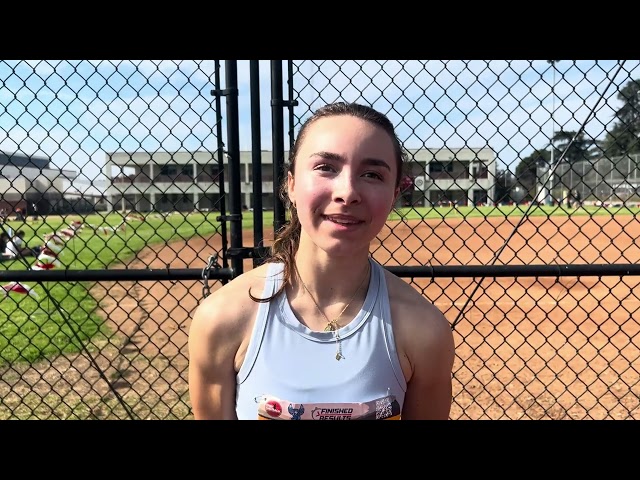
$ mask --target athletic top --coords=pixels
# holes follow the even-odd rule
[[[393,334],[388,293],[383,267],[370,258],[371,268],[368,290],[362,308],[351,322],[338,330],[339,344],[336,340],[336,332],[316,332],[303,325],[294,314],[284,291],[270,302],[260,304],[244,361],[237,375],[236,412],[238,419],[309,419],[320,420],[399,419],[404,400],[406,384],[397,353]],[[283,263],[269,263],[262,299],[270,296],[278,290],[283,280]],[[341,360],[336,360],[339,345],[343,356]]]

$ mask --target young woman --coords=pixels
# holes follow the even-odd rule
[[[448,419],[451,405],[454,344],[450,324],[439,310],[410,285],[387,271],[369,256],[370,243],[382,229],[398,195],[402,162],[406,158],[392,124],[384,115],[365,105],[338,103],[321,108],[305,122],[290,153],[289,171],[281,194],[290,207],[290,222],[278,235],[272,247],[272,256],[267,263],[239,276],[207,297],[195,312],[189,333],[189,391],[195,419]]]

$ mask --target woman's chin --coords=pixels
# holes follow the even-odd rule
[[[369,243],[360,243],[344,241],[327,242],[322,245],[318,245],[328,256],[336,258],[341,257],[348,261],[356,260],[360,256],[367,256],[369,252]]]

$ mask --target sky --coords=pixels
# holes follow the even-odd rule
[[[499,168],[515,169],[518,162],[537,148],[545,148],[553,130],[578,131],[598,101],[598,108],[585,126],[586,136],[600,139],[613,124],[615,111],[622,105],[616,94],[630,80],[640,78],[640,61],[615,61],[561,60],[553,67],[547,61],[463,60],[442,61],[302,60],[293,62],[295,109],[294,130],[318,106],[337,100],[365,102],[386,113],[397,128],[398,135],[406,148],[492,148],[496,153]],[[93,185],[103,189],[105,152],[217,150],[215,98],[209,93],[215,87],[215,62],[210,60],[144,61],[13,61],[0,61],[0,150],[51,158],[55,167],[80,173],[73,186],[82,191]],[[251,134],[249,61],[237,61],[240,149],[251,150]],[[261,149],[272,149],[270,61],[259,61]],[[221,97],[222,137],[227,144],[226,97]],[[220,61],[220,88],[225,88],[225,61]],[[286,61],[283,70],[284,98],[288,98]],[[284,112],[285,132],[289,130],[288,112]],[[285,150],[289,144],[289,136],[285,133]]]

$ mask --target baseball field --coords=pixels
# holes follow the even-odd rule
[[[640,392],[637,369],[640,293],[638,276],[616,277],[502,278],[405,278],[442,310],[455,327],[456,353],[451,419],[527,419],[640,418],[637,399]],[[36,415],[68,418],[189,418],[187,337],[191,315],[203,296],[201,281],[127,282],[98,282],[89,289],[98,306],[97,312],[112,334],[93,337],[86,351],[3,370],[0,396],[13,415],[33,392],[44,399],[66,399],[37,402]],[[372,256],[384,265],[491,265],[636,263],[640,260],[640,222],[636,213],[574,214],[529,217],[523,222],[516,216],[477,217],[457,215],[412,219],[407,215],[391,219],[372,247]],[[118,268],[204,268],[209,255],[223,248],[220,234],[149,244]],[[245,228],[243,245],[253,245],[253,231]],[[274,232],[265,230],[264,243],[270,245]],[[252,268],[251,260],[244,261],[245,270]],[[212,291],[220,286],[211,282]]]

